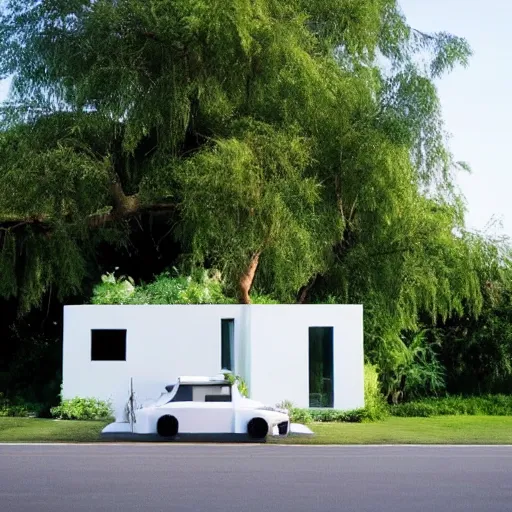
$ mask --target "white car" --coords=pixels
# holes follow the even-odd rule
[[[237,383],[231,383],[222,375],[213,378],[203,377],[180,377],[175,385],[167,386],[166,391],[158,399],[139,408],[133,407],[133,392],[127,408],[128,421],[112,423],[105,428],[102,433],[108,435],[117,434],[150,435],[172,440],[181,434],[243,434],[254,440],[264,440],[268,435],[279,436],[286,436],[291,432],[305,434],[313,434],[306,426],[290,424],[289,411],[266,406],[259,402],[243,397],[239,391]]]

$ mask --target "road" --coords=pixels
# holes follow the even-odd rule
[[[251,445],[227,446],[109,444],[101,446],[0,446],[0,511],[5,512],[204,512],[328,512],[355,512],[474,511],[491,512],[512,510],[512,447],[308,447]]]

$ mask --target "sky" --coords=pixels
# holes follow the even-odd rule
[[[467,226],[472,229],[483,230],[494,220],[500,221],[490,230],[494,234],[502,234],[512,237],[512,177],[509,151],[512,147],[510,123],[512,115],[512,71],[509,54],[509,27],[512,16],[512,0],[487,0],[484,4],[479,0],[400,0],[401,7],[411,26],[425,32],[446,31],[468,39],[474,53],[468,68],[458,68],[437,83],[447,130],[451,135],[449,144],[456,160],[462,160],[469,163],[472,169],[472,174],[461,173],[457,177],[457,181],[467,201]],[[0,101],[6,97],[8,82],[0,82]]]
[[[511,159],[508,153],[512,147],[510,123],[512,115],[512,68],[509,64],[510,24],[512,17],[512,2],[508,0],[488,0],[484,3],[478,0],[400,0],[401,7],[411,26],[425,32],[446,31],[467,39],[474,53],[468,68],[458,68],[438,82],[438,90],[442,105],[446,128],[451,135],[449,145],[456,159],[468,162],[472,168],[472,174],[459,174],[457,181],[468,203],[467,224],[470,229],[483,230],[493,217],[501,222],[502,227],[492,231],[512,237],[512,202],[510,194],[512,188]]]

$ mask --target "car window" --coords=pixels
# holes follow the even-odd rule
[[[219,385],[215,386],[193,386],[193,402],[199,402],[231,401],[231,390],[230,386],[222,386]]]
[[[175,396],[171,401],[174,402],[191,402],[189,401],[198,402],[232,402],[231,391],[231,387],[224,385],[180,385]]]

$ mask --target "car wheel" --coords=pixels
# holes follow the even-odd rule
[[[157,422],[157,432],[159,436],[166,437],[173,437],[177,435],[178,431],[178,426],[179,426],[177,418],[171,415],[166,415],[159,418]]]
[[[269,429],[267,422],[261,418],[254,418],[248,422],[248,433],[251,438],[256,439],[263,439],[267,436]]]

